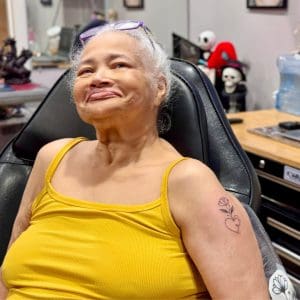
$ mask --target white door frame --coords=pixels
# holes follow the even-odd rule
[[[8,28],[9,36],[15,38],[17,42],[17,50],[19,54],[23,48],[27,49],[28,47],[28,33],[27,18],[26,1],[24,0],[6,0],[7,17],[8,23]]]

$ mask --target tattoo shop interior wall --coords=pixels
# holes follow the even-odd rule
[[[218,42],[227,40],[232,42],[236,48],[239,60],[249,63],[249,70],[247,76],[247,86],[248,92],[247,99],[248,109],[264,109],[274,107],[275,101],[273,98],[273,92],[279,88],[279,72],[276,65],[276,61],[279,55],[288,53],[296,49],[297,43],[294,33],[295,29],[300,27],[300,0],[288,0],[288,7],[284,9],[247,9],[246,0],[234,1],[236,0],[190,0],[190,40],[197,42],[199,33],[205,30],[210,30],[214,31]]]
[[[113,8],[118,12],[119,19],[124,19],[143,20],[162,44],[163,44],[168,54],[172,56],[172,31],[184,37],[188,38],[188,5],[189,1],[185,0],[144,0],[144,9],[129,9],[124,6],[122,0],[107,0],[105,3],[106,10]]]

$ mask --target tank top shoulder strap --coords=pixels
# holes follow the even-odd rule
[[[66,153],[73,147],[80,142],[84,140],[87,140],[87,138],[83,137],[78,137],[76,138],[75,138],[66,143],[58,152],[54,157],[49,165],[47,170],[46,173],[46,182],[49,182],[51,179],[60,162]]]
[[[166,224],[169,230],[178,237],[180,237],[180,231],[175,222],[173,219],[170,209],[169,205],[168,196],[168,182],[169,176],[171,172],[176,165],[182,161],[183,161],[189,158],[187,157],[182,157],[170,163],[170,164],[165,171],[163,177],[161,187],[161,194],[162,214],[163,216]]]

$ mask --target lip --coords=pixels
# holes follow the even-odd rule
[[[91,90],[87,93],[86,100],[88,102],[97,101],[101,101],[116,97],[120,97],[121,95],[121,93],[117,91],[112,89],[100,88],[101,89],[97,88]]]

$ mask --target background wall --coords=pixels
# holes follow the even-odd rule
[[[84,0],[52,0],[52,6],[47,6],[43,5],[37,0],[26,0],[26,4],[28,27],[29,31],[32,31],[39,45],[40,50],[44,52],[47,47],[48,39],[46,33],[49,28],[56,25],[60,26],[73,27],[76,25],[84,25],[88,23],[94,10],[104,11],[104,0],[82,1]],[[12,0],[17,1],[19,0]]]
[[[143,20],[159,40],[165,47],[170,56],[172,53],[172,32],[176,32],[181,35],[186,36],[188,35],[188,0],[144,0],[144,9],[133,10],[128,9],[123,6],[123,0],[107,0],[105,5],[106,9],[112,8],[117,10],[120,19],[132,19]]]
[[[63,0],[63,5],[64,9],[63,11],[65,23],[66,26],[71,27],[79,24],[81,25],[85,25],[91,18],[91,13],[94,11],[104,12],[105,8],[104,7],[104,0],[83,1],[81,0]]]
[[[288,0],[288,10],[277,10],[263,9],[255,10],[246,8],[246,0],[190,0],[190,40],[197,42],[198,33],[208,29],[213,30],[216,34],[218,42],[226,40],[233,42],[236,48],[239,59],[248,63],[250,67],[247,78],[248,94],[247,99],[248,109],[256,109],[269,108],[274,106],[274,101],[271,94],[279,87],[279,73],[276,64],[277,57],[281,54],[287,53],[295,49],[296,45],[293,33],[293,30],[300,25],[300,0]]]
[[[42,51],[46,50],[47,44],[47,38],[45,33],[49,27],[56,25],[73,26],[79,24],[84,25],[89,21],[93,10],[106,11],[111,8],[115,9],[118,13],[119,19],[137,19],[145,21],[152,31],[165,46],[168,53],[172,55],[172,32],[174,31],[182,35],[187,36],[188,20],[187,16],[188,12],[188,1],[184,0],[144,0],[144,9],[128,9],[124,7],[123,0],[95,0],[91,1],[75,0],[52,0],[52,6],[43,6],[38,0],[26,0],[28,20],[28,28],[32,28],[34,31]]]
[[[8,32],[10,37],[14,37],[16,39],[17,43],[17,50],[19,54],[23,48],[27,48],[28,44],[27,26],[27,22],[26,5],[25,1],[11,0],[6,0],[6,7],[8,26]],[[0,22],[1,22],[5,21],[1,19]]]
[[[61,0],[52,0],[52,6],[45,6],[40,3],[40,1],[32,0],[26,0],[26,5],[28,28],[30,38],[34,38],[38,45],[38,49],[33,50],[44,52],[47,48],[48,40],[46,33],[49,28],[55,25],[62,26],[64,22],[63,13],[63,6]]]

